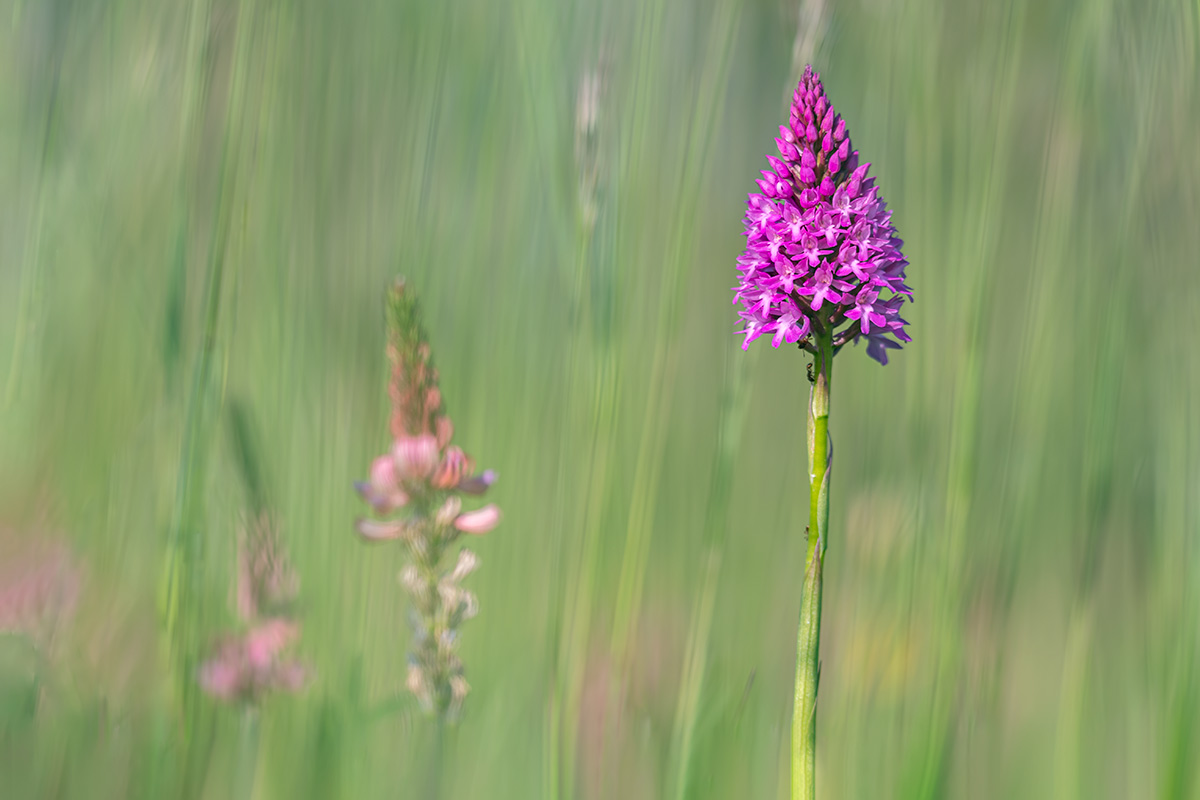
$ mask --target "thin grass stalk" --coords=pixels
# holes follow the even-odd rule
[[[646,148],[643,143],[654,139],[651,134],[653,102],[652,91],[656,82],[657,71],[654,57],[665,14],[665,1],[657,0],[643,5],[639,41],[639,51],[629,106],[630,127],[625,131],[630,158],[621,167],[632,176],[642,172]],[[634,494],[631,500],[624,552],[620,574],[610,649],[617,658],[618,669],[614,671],[614,679],[620,676],[624,662],[620,658],[628,641],[626,634],[630,626],[630,575],[635,548],[639,553],[641,548],[636,544],[635,521],[636,509],[641,507],[648,477],[645,473],[647,436],[643,436],[640,441],[638,457],[634,472]],[[657,394],[656,389],[663,379],[662,358],[662,307],[670,302],[670,277],[678,266],[671,258],[664,267],[660,284],[660,317],[651,369],[652,383],[647,402],[643,428],[652,421]],[[611,695],[619,696],[619,688],[614,686]]]
[[[827,546],[829,478],[832,450],[828,429],[829,405],[833,354],[832,331],[822,331],[813,337],[817,350],[814,358],[808,421],[808,444],[810,493],[805,574],[800,613],[792,731],[792,800],[813,800],[816,795],[816,707],[820,668],[819,650],[824,552]]]
[[[641,606],[652,526],[679,357],[678,320],[684,287],[685,266],[690,264],[698,222],[699,200],[713,138],[714,122],[726,96],[729,60],[740,19],[735,3],[723,2],[714,10],[705,52],[717,55],[705,61],[688,125],[689,140],[679,167],[676,213],[671,226],[673,233],[660,284],[659,307],[651,380],[634,477],[634,492],[630,504],[614,617],[611,651],[618,666],[617,676],[624,677],[630,665],[630,651],[637,632],[637,616]]]
[[[1128,153],[1129,169],[1121,195],[1125,197],[1117,230],[1118,253],[1111,278],[1094,277],[1090,284],[1101,321],[1085,415],[1083,470],[1079,516],[1084,523],[1073,561],[1077,566],[1071,593],[1071,606],[1060,686],[1060,698],[1055,745],[1055,797],[1078,798],[1088,795],[1084,782],[1088,770],[1084,757],[1089,712],[1088,691],[1092,678],[1092,654],[1098,602],[1097,574],[1106,545],[1107,520],[1112,504],[1119,461],[1112,432],[1118,429],[1120,395],[1134,360],[1128,358],[1127,304],[1136,291],[1135,275],[1126,266],[1139,256],[1133,227],[1143,199],[1143,180],[1152,148],[1150,122],[1155,116],[1153,85],[1171,71],[1161,54],[1147,64],[1150,86],[1138,86],[1134,94],[1140,113],[1134,115],[1134,142]],[[1078,85],[1082,82],[1085,55],[1103,32],[1113,9],[1106,3],[1081,11],[1071,38],[1067,74],[1063,81],[1061,112],[1056,128],[1081,116]],[[1071,212],[1077,191],[1074,183],[1063,188],[1065,211],[1049,208],[1049,214]],[[1064,242],[1047,256],[1054,259],[1069,246]]]
[[[166,637],[171,659],[175,662],[182,706],[187,708],[195,696],[190,645],[197,628],[201,610],[198,606],[199,572],[203,551],[200,539],[200,505],[196,496],[197,476],[202,472],[211,438],[210,424],[213,415],[211,377],[222,303],[227,249],[237,175],[237,159],[234,143],[241,124],[246,65],[249,55],[251,4],[243,1],[239,6],[234,48],[234,59],[219,161],[219,181],[214,212],[215,223],[209,246],[208,275],[201,344],[196,359],[187,410],[174,507],[168,535],[164,584],[165,590],[164,604]]]
[[[177,388],[178,369],[183,343],[184,308],[191,237],[191,204],[194,199],[198,165],[203,144],[201,134],[204,126],[197,122],[203,120],[208,107],[209,91],[206,44],[209,22],[209,0],[194,0],[189,8],[180,97],[177,151],[179,158],[174,215],[174,246],[166,299],[164,357],[168,387],[173,393]],[[169,618],[174,613],[165,607],[159,611]],[[165,594],[168,590],[165,584],[161,589]]]
[[[555,604],[550,629],[554,647],[554,669],[551,695],[546,707],[546,727],[542,749],[545,758],[542,791],[548,800],[557,800],[562,792],[563,766],[569,758],[563,739],[564,731],[570,727],[570,720],[564,716],[574,684],[578,656],[574,635],[582,621],[577,614],[582,599],[580,577],[588,549],[587,523],[579,526],[578,552],[567,552],[559,536],[552,541],[557,556],[552,560],[565,578],[559,593],[563,601]],[[582,405],[583,351],[593,344],[588,335],[591,328],[581,314],[566,362],[566,410],[558,433],[560,470],[571,461],[571,426],[578,405]],[[587,267],[593,228],[580,224],[578,228],[576,260],[575,290],[571,300],[581,312],[584,305],[582,299],[587,286]],[[558,530],[566,528],[564,503],[557,506],[553,528]],[[594,454],[598,439],[589,442],[588,452]],[[599,438],[599,428],[593,425],[592,432]],[[601,471],[601,481],[607,475],[606,469]],[[584,519],[589,509],[587,503],[584,507]],[[593,422],[599,421],[593,408]],[[598,370],[595,378],[603,378]]]
[[[42,131],[40,154],[34,187],[35,199],[33,203],[34,212],[29,223],[27,252],[21,263],[19,286],[19,297],[12,354],[4,395],[4,410],[10,410],[14,403],[20,380],[27,345],[25,339],[36,327],[34,318],[40,299],[42,248],[46,209],[45,185],[50,156],[50,144],[55,124],[61,80],[62,53],[60,48],[53,56],[51,84]]]
[[[1160,800],[1184,800],[1199,796],[1200,766],[1195,756],[1200,744],[1200,635],[1200,552],[1193,533],[1200,530],[1200,493],[1185,490],[1172,476],[1200,476],[1200,417],[1194,411],[1200,407],[1200,364],[1193,354],[1193,343],[1200,339],[1200,323],[1195,314],[1172,314],[1167,310],[1165,319],[1188,319],[1158,352],[1158,358],[1139,361],[1148,377],[1173,375],[1170,391],[1154,391],[1148,417],[1155,421],[1156,481],[1157,495],[1153,517],[1159,543],[1156,576],[1151,582],[1167,601],[1168,613],[1158,615],[1168,676],[1159,695],[1165,732],[1158,783]],[[1175,83],[1176,95],[1192,97],[1192,105],[1184,110],[1192,131],[1200,127],[1200,72],[1196,67],[1200,44],[1200,5],[1192,3],[1193,10],[1179,27],[1181,38],[1177,63],[1168,65],[1164,78]],[[1173,259],[1167,237],[1155,237],[1145,250],[1131,242],[1129,254],[1120,262],[1133,282],[1141,275],[1129,266],[1146,260],[1166,264]],[[1200,217],[1200,191],[1193,189],[1176,210],[1176,220]],[[1191,156],[1169,166],[1174,174],[1200,175],[1200,152],[1193,150]],[[1192,225],[1181,251],[1195,253],[1200,247],[1200,232]],[[1175,299],[1180,310],[1194,304],[1198,287],[1194,283],[1190,292]],[[1146,191],[1126,194],[1130,206],[1142,209]],[[1139,177],[1151,164],[1145,156],[1148,146],[1138,149]],[[1150,145],[1145,135],[1139,137],[1139,144]],[[1138,127],[1152,127],[1148,120]]]
[[[686,798],[689,781],[695,730],[707,664],[708,646],[724,550],[710,544],[705,555],[702,582],[686,641],[682,674],[680,679],[671,742],[672,753],[668,763],[672,789],[671,796],[679,800]]]
[[[947,769],[955,739],[954,732],[961,710],[958,705],[964,647],[962,601],[970,507],[979,447],[978,421],[981,401],[986,300],[996,279],[992,270],[977,270],[962,286],[959,297],[950,294],[945,301],[958,304],[966,311],[957,333],[965,342],[954,384],[951,430],[944,491],[943,524],[944,537],[936,552],[916,556],[936,565],[939,580],[934,591],[934,618],[930,629],[940,632],[935,657],[932,706],[926,727],[927,734],[904,780],[906,791],[919,798],[934,798],[944,793]],[[1025,2],[999,12],[1002,33],[990,58],[995,58],[995,91],[983,125],[967,125],[967,130],[980,144],[980,156],[986,160],[981,183],[984,189],[977,206],[958,212],[952,208],[950,228],[964,231],[952,239],[951,262],[991,263],[999,246],[999,223],[1002,201],[1010,185],[1011,133],[1015,124],[1026,6]],[[941,155],[925,151],[919,155],[916,173],[933,171]],[[955,171],[961,175],[971,174],[966,162]],[[928,80],[936,77],[936,64],[929,65]],[[969,187],[955,187],[969,197]],[[975,155],[970,147],[964,154],[964,159]]]
[[[557,706],[561,711],[560,725],[561,745],[557,758],[557,771],[561,780],[558,786],[567,798],[574,795],[576,776],[576,762],[582,695],[600,558],[601,527],[611,474],[611,456],[615,443],[619,383],[615,353],[607,347],[596,369],[597,378],[592,401],[592,455],[579,554],[573,571],[574,583],[561,655],[563,680]]]
[[[1195,677],[1200,666],[1200,639],[1197,635],[1200,604],[1200,556],[1190,544],[1189,532],[1200,530],[1200,499],[1164,481],[1160,486],[1156,517],[1159,529],[1169,543],[1161,556],[1158,583],[1182,602],[1174,603],[1177,613],[1164,620],[1164,627],[1179,638],[1168,658],[1168,678],[1162,692],[1166,733],[1160,770],[1158,797],[1162,800],[1186,800],[1194,797],[1200,773],[1195,757],[1198,735],[1197,710],[1200,706],[1200,684]],[[1200,399],[1200,371],[1194,367],[1175,392],[1164,393],[1158,398],[1156,447],[1159,463],[1157,470],[1164,475],[1200,475],[1200,426],[1193,411]],[[1175,366],[1190,342],[1200,335],[1200,326],[1193,320],[1190,335],[1185,332],[1180,337],[1181,349],[1163,354],[1161,363]]]
[[[1052,361],[1039,352],[1053,328],[1053,305],[1038,301],[1055,292],[1049,286],[1071,254],[1060,234],[1058,248],[1033,267],[1015,377],[1010,422],[1014,447],[1029,446],[1030,460],[1009,472],[997,488],[998,513],[990,523],[1005,534],[992,555],[977,539],[971,545],[975,567],[967,560],[968,516],[978,460],[981,383],[986,374],[985,336],[993,308],[987,304],[998,283],[994,267],[976,272],[961,303],[970,311],[963,326],[966,344],[956,388],[944,510],[945,528],[950,544],[943,559],[938,630],[952,626],[953,634],[939,656],[937,681],[953,687],[979,676],[967,677],[963,670],[965,617],[964,588],[977,578],[998,587],[989,599],[992,631],[1003,631],[1012,602],[1012,585],[1027,543],[1023,533],[1037,531],[1036,488],[1044,482],[1038,447],[1048,439],[1047,391],[1053,386]],[[963,252],[950,251],[950,262],[999,263],[1004,198],[1013,195],[1013,140],[1019,127],[1017,115],[1019,77],[1025,40],[1021,28],[1026,10],[1022,4],[1000,19],[1005,33],[990,56],[997,64],[992,106],[986,119],[969,121],[955,138],[976,138],[987,156],[981,201],[954,217],[951,226],[965,230]],[[935,698],[931,729],[919,767],[910,777],[920,782],[912,790],[926,799],[943,793],[953,746],[968,751],[973,745],[971,731],[982,728],[970,715],[995,712],[994,704],[1011,650],[1000,648],[997,662],[984,680],[990,687],[951,700],[948,692]],[[1068,230],[1071,212],[1047,205],[1045,184],[1035,223],[1038,230]],[[968,148],[952,173],[968,177],[973,156]],[[1059,152],[1070,152],[1080,144],[1065,138],[1060,120]],[[1066,48],[1078,55],[1079,35],[1072,35]],[[956,214],[954,198],[969,191],[964,187],[949,196],[951,214]],[[959,735],[961,723],[956,718],[966,717],[965,737]],[[1033,252],[1041,253],[1045,245],[1036,245]],[[936,164],[937,153],[925,156]]]
[[[587,466],[581,522],[574,526],[580,532],[575,549],[559,557],[567,561],[561,593],[564,611],[552,621],[557,648],[545,745],[544,789],[547,799],[574,794],[580,710],[599,563],[600,530],[610,482],[611,454],[615,448],[620,385],[610,297],[615,293],[614,265],[608,247],[597,256],[596,232],[603,206],[603,194],[595,182],[585,187],[586,174],[598,181],[602,152],[601,86],[606,77],[597,68],[582,79],[597,81],[589,90],[582,81],[577,104],[592,102],[590,122],[577,105],[576,158],[580,187],[576,226],[576,253],[572,300],[576,313],[576,330],[568,356],[567,409],[561,434],[560,465],[570,464],[577,446],[568,432],[580,407],[588,407]],[[585,91],[593,91],[591,98],[584,96]]]
[[[443,795],[443,782],[447,729],[446,715],[440,712],[436,717],[432,755],[429,759],[427,766],[426,787],[423,797],[429,800],[437,800]]]
[[[685,798],[689,788],[696,728],[701,706],[701,698],[707,671],[709,643],[725,548],[734,465],[749,404],[750,386],[748,375],[759,351],[755,350],[733,361],[732,371],[728,373],[718,428],[718,451],[713,470],[705,518],[707,544],[703,564],[702,580],[685,648],[684,667],[680,682],[671,742],[670,773],[673,789],[671,796],[678,800]]]

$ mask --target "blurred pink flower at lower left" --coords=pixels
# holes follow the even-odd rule
[[[201,686],[211,696],[224,701],[255,701],[272,690],[297,691],[303,687],[309,675],[309,669],[299,662],[285,657],[284,650],[299,637],[299,625],[282,620],[270,620],[240,636],[229,637],[220,642],[213,657],[202,665],[199,678]]]
[[[311,669],[288,653],[299,639],[302,627],[293,617],[293,607],[299,587],[299,581],[281,545],[276,523],[265,514],[244,525],[239,541],[238,554],[237,611],[245,630],[221,637],[199,670],[198,683],[207,694],[221,701],[246,704],[256,703],[273,691],[295,692],[303,688],[311,677]]]

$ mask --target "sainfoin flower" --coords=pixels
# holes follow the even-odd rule
[[[238,616],[244,628],[241,632],[226,634],[213,647],[208,659],[201,664],[198,677],[201,688],[212,697],[222,701],[246,704],[255,703],[273,691],[297,691],[307,682],[311,671],[307,666],[289,655],[288,651],[299,638],[302,627],[294,618],[294,604],[299,588],[298,578],[282,545],[277,522],[266,513],[247,521],[239,535],[236,601]]]
[[[0,635],[13,634],[26,637],[39,649],[48,648],[53,644],[60,629],[70,621],[78,604],[84,572],[72,552],[63,543],[39,542],[22,553],[4,553],[0,563]]]
[[[393,441],[389,451],[373,460],[367,480],[356,484],[360,494],[377,515],[357,521],[357,532],[368,541],[397,540],[407,546],[408,562],[400,572],[400,582],[411,598],[414,636],[404,682],[425,710],[443,717],[457,714],[469,689],[457,651],[458,627],[478,612],[477,598],[460,584],[479,562],[471,550],[460,549],[454,567],[444,567],[443,557],[463,533],[478,535],[488,532],[500,522],[500,511],[493,503],[474,510],[464,510],[462,497],[482,495],[497,479],[491,469],[476,474],[474,461],[459,447],[449,443],[454,430],[442,406],[442,397],[415,297],[401,280],[391,288],[387,300],[391,373],[389,395],[392,401],[391,428]]]
[[[740,275],[734,301],[741,304],[743,349],[760,336],[769,335],[775,348],[786,341],[814,351],[812,339],[815,333],[832,333],[834,351],[853,341],[866,340],[868,355],[886,365],[888,351],[910,340],[900,310],[913,291],[904,283],[906,262],[887,207],[857,150],[853,150],[844,120],[831,107],[818,74],[807,66],[793,97],[788,124],[782,125],[776,143],[780,157],[768,156],[769,167],[756,182],[760,191],[749,195],[745,222],[746,250],[738,260]]]
[[[295,691],[303,687],[309,675],[308,669],[298,661],[286,657],[286,649],[299,637],[299,625],[288,620],[277,618],[261,622],[242,635],[226,637],[219,642],[210,658],[201,665],[199,677],[201,687],[210,695],[220,700],[253,702],[272,690]]]

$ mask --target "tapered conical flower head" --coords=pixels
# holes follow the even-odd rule
[[[738,261],[740,274],[734,302],[741,302],[743,349],[760,336],[769,334],[775,347],[786,341],[810,349],[814,332],[833,333],[835,348],[865,338],[868,355],[886,365],[888,351],[910,340],[899,310],[913,294],[905,282],[905,259],[888,211],[868,170],[851,143],[844,120],[833,111],[817,73],[807,66],[793,97],[788,124],[780,126],[780,136],[775,140],[779,156],[768,156],[769,167],[756,182],[760,191],[749,195],[745,232],[748,247]]]

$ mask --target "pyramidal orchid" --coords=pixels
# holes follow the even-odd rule
[[[744,350],[756,339],[767,334],[775,348],[786,342],[813,354],[808,426],[810,508],[804,585],[799,626],[792,738],[792,798],[808,800],[815,797],[816,710],[823,560],[827,540],[829,473],[832,453],[828,433],[829,397],[832,359],[847,344],[865,341],[867,355],[885,365],[889,352],[910,341],[900,309],[913,295],[905,280],[906,261],[889,212],[864,161],[852,146],[844,120],[833,110],[817,73],[809,66],[793,95],[788,123],[779,127],[778,156],[767,155],[768,167],[756,181],[758,191],[749,195],[745,220],[746,251],[738,258],[739,279],[733,303],[740,304]]]
[[[886,365],[888,351],[910,340],[900,310],[913,291],[904,283],[906,262],[889,212],[857,150],[853,150],[844,120],[832,110],[818,75],[808,66],[795,92],[788,125],[782,125],[776,143],[780,157],[767,156],[769,167],[756,181],[759,191],[749,195],[745,220],[746,250],[739,260],[740,275],[733,302],[741,304],[743,349],[760,336],[770,335],[775,348],[788,341],[818,356],[822,338],[829,338],[834,355],[846,344],[866,340],[868,355]]]
[[[390,427],[393,441],[388,451],[371,462],[368,479],[357,484],[358,492],[374,511],[374,517],[359,519],[357,529],[363,539],[374,542],[393,540],[404,543],[408,558],[399,579],[410,598],[413,639],[405,683],[424,709],[442,719],[456,716],[469,689],[457,648],[459,626],[478,612],[476,596],[462,587],[462,580],[477,567],[478,559],[469,549],[460,549],[452,566],[444,564],[444,557],[462,534],[482,535],[500,523],[500,509],[491,504],[469,511],[464,510],[462,497],[483,495],[496,479],[492,470],[475,473],[473,460],[450,442],[454,428],[444,411],[438,378],[414,293],[399,279],[387,295],[388,357],[391,367],[389,394],[392,408]]]

